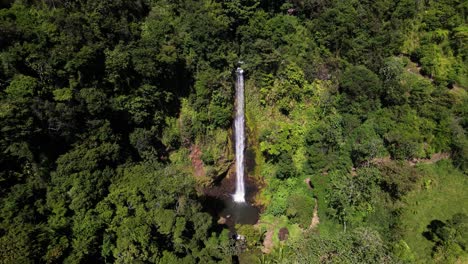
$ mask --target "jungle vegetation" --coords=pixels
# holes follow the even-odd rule
[[[2,0],[0,6],[0,263],[230,263],[237,260],[244,263],[468,263],[468,22],[468,1],[459,0],[275,0]],[[226,228],[220,228],[216,219],[206,211],[200,193],[231,165],[234,159],[231,140],[234,102],[234,71],[240,60],[245,71],[248,148],[256,167],[248,174],[262,185],[254,202],[263,208],[258,225],[236,227],[248,239],[242,248],[233,243]],[[194,148],[200,151],[202,170],[193,167]],[[321,223],[311,226],[313,214]],[[287,240],[278,236],[288,230]]]

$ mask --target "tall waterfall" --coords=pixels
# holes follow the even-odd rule
[[[236,148],[235,146],[236,160],[236,191],[233,196],[234,202],[241,203],[245,202],[244,172],[244,160],[245,138],[245,131],[244,104],[244,83],[243,70],[239,67],[236,71],[237,76],[236,89],[236,104],[235,129],[235,140]]]

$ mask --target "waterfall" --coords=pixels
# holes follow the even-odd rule
[[[237,76],[236,89],[236,102],[235,129],[235,139],[236,169],[236,191],[233,196],[234,202],[241,203],[245,202],[244,172],[244,158],[245,140],[244,99],[244,82],[243,71],[239,66],[236,71]]]

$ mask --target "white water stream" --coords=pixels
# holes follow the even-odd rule
[[[236,191],[233,196],[234,202],[241,203],[245,202],[244,172],[244,160],[245,138],[245,128],[244,105],[244,83],[243,70],[239,67],[236,71],[237,76],[236,89],[236,102],[235,129],[235,139],[236,169]]]

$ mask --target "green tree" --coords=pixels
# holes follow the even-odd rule
[[[366,117],[366,113],[377,110],[380,106],[380,99],[382,92],[382,85],[380,80],[377,75],[364,66],[350,66],[342,75],[340,85],[340,89],[343,94],[343,97],[341,103],[341,107],[344,111],[359,115],[362,117]]]
[[[374,205],[372,202],[377,190],[377,186],[380,181],[380,172],[375,168],[370,167],[357,170],[354,176],[347,173],[332,172],[331,177],[331,186],[327,193],[328,207],[330,216],[338,220],[343,226],[344,230],[363,221],[374,209]]]
[[[435,243],[433,250],[433,256],[435,261],[440,263],[445,262],[454,262],[468,260],[468,253],[466,249],[466,246],[468,242],[467,238],[468,232],[468,218],[466,214],[460,213],[456,213],[452,218],[445,222],[438,220],[433,220],[427,227],[428,230],[423,233],[428,239]]]

